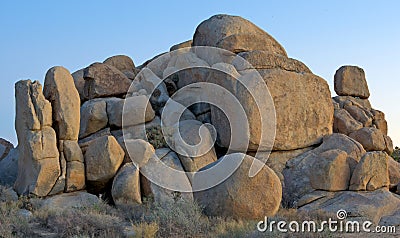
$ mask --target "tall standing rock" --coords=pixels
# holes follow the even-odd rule
[[[80,124],[80,97],[75,85],[74,80],[69,71],[63,67],[57,66],[48,70],[46,74],[44,86],[44,96],[51,102],[53,110],[52,116],[53,118],[53,125],[57,134],[58,144],[58,148],[60,155],[61,175],[58,180],[56,185],[53,189],[52,194],[64,191],[71,191],[83,189],[85,183],[83,159],[75,159],[75,162],[72,162],[71,155],[75,157],[83,158],[82,152],[78,144],[78,139]]]
[[[51,128],[52,122],[52,110],[50,102],[45,99],[42,92],[42,87],[40,83],[36,81],[32,83],[30,80],[23,80],[16,83],[15,87],[16,93],[16,117],[15,124],[18,140],[19,157],[18,160],[18,176],[14,188],[18,194],[27,194],[31,193],[40,196],[45,196],[50,193],[61,173],[59,161],[59,154],[57,148],[57,143],[55,131]]]
[[[78,140],[80,120],[80,101],[79,94],[75,86],[72,76],[68,70],[60,66],[56,66],[48,70],[45,78],[44,89],[44,97],[51,102],[53,110],[53,123],[59,140]]]

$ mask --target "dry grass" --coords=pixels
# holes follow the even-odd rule
[[[274,232],[257,232],[257,221],[246,221],[227,218],[211,217],[204,216],[200,207],[196,203],[179,201],[156,204],[151,201],[146,201],[141,205],[115,208],[103,202],[90,207],[60,211],[37,209],[35,203],[39,204],[41,200],[23,197],[16,201],[5,201],[0,192],[0,237],[40,237],[44,236],[51,237],[124,237],[126,228],[132,228],[135,232],[134,237],[256,237],[343,237],[347,234],[335,234],[327,232],[317,233],[279,233],[276,228]],[[301,222],[307,220],[314,220],[317,224],[335,215],[317,211],[312,213],[299,212],[295,209],[282,209],[268,221],[296,221]],[[29,209],[33,214],[29,217],[22,215],[20,209]]]

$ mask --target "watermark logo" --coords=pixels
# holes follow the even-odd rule
[[[341,233],[359,233],[363,232],[368,233],[396,233],[396,226],[377,226],[373,227],[373,223],[370,221],[354,221],[348,220],[348,213],[342,209],[337,211],[336,215],[337,219],[328,218],[328,220],[319,221],[315,221],[309,220],[299,222],[299,221],[282,221],[269,220],[267,216],[261,221],[257,222],[257,230],[261,232],[274,232],[289,233],[287,232],[296,233],[319,233],[328,231],[334,233],[336,232]]]

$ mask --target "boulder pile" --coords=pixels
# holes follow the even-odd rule
[[[281,206],[310,210],[323,209],[334,213],[341,208],[378,223],[382,220],[388,221],[400,208],[400,197],[394,193],[400,181],[400,164],[390,157],[394,146],[389,136],[384,113],[372,108],[368,98],[370,94],[363,69],[355,66],[342,66],[334,76],[335,91],[339,96],[332,98],[327,81],[313,73],[304,63],[288,57],[284,48],[270,35],[249,21],[237,16],[217,15],[204,21],[196,28],[193,39],[171,47],[170,51],[159,55],[137,67],[129,56],[118,55],[90,65],[73,73],[60,66],[49,69],[45,77],[43,90],[39,81],[22,80],[15,84],[16,106],[15,128],[18,136],[18,147],[14,149],[10,143],[0,140],[0,183],[12,185],[19,195],[31,194],[42,197],[79,191],[105,196],[117,206],[141,204],[144,198],[150,198],[159,203],[178,200],[197,201],[207,215],[252,219],[273,216]],[[364,210],[369,205],[373,210]]]

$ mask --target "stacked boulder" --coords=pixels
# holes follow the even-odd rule
[[[283,197],[284,205],[299,208],[303,210],[313,210],[320,209],[330,212],[334,212],[340,209],[344,209],[360,219],[369,219],[377,223],[386,216],[390,216],[398,208],[400,201],[389,189],[395,191],[400,179],[400,165],[390,156],[393,151],[392,141],[387,134],[387,124],[383,112],[373,109],[368,99],[370,95],[364,72],[361,68],[354,66],[344,66],[337,70],[334,79],[335,91],[339,96],[333,98],[334,112],[333,135],[325,136],[322,144],[315,149],[302,154],[288,161],[283,172],[285,183]],[[372,207],[367,211],[362,208],[366,206]]]
[[[283,205],[302,209],[337,208],[339,202],[351,206],[350,197],[361,198],[360,205],[367,198],[373,199],[372,203],[380,212],[372,218],[378,221],[383,216],[389,216],[389,210],[400,204],[400,200],[389,192],[400,181],[400,166],[390,156],[394,146],[387,134],[387,124],[382,112],[372,109],[368,100],[369,94],[363,70],[352,66],[341,67],[335,75],[335,91],[340,95],[332,100],[327,82],[313,73],[304,63],[288,57],[284,48],[270,35],[249,21],[237,16],[216,15],[197,26],[193,39],[171,47],[170,52],[159,55],[137,67],[130,57],[122,55],[110,57],[102,63],[94,63],[71,74],[64,67],[54,67],[47,72],[43,92],[39,82],[21,81],[16,83],[16,126],[19,148],[11,150],[0,163],[18,158],[18,174],[14,187],[18,194],[33,194],[43,197],[60,193],[84,190],[94,194],[106,194],[117,206],[141,204],[145,197],[160,203],[179,200],[196,201],[208,215],[252,219],[258,219],[275,215],[283,199]],[[225,172],[230,175],[204,190],[203,185],[221,177]],[[0,143],[0,161],[6,154],[7,147]],[[211,90],[200,87],[200,83],[215,85]],[[372,213],[359,210],[360,216],[372,217]],[[255,165],[259,168],[255,176],[249,176]],[[246,116],[247,121],[243,124],[241,112]]]

